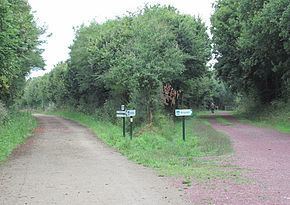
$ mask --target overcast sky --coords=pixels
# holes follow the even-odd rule
[[[87,23],[94,19],[99,23],[103,22],[114,17],[126,15],[127,11],[133,12],[141,8],[146,4],[152,5],[156,4],[167,5],[171,5],[178,9],[182,13],[194,16],[200,16],[209,26],[209,19],[212,12],[212,3],[216,0],[122,0],[55,0],[28,0],[35,14],[38,24],[47,26],[47,33],[52,33],[52,36],[47,39],[47,42],[44,46],[45,52],[42,54],[46,62],[45,73],[52,69],[54,65],[61,61],[64,61],[68,59],[69,50],[68,48],[71,44],[74,38],[74,32],[73,28],[83,23]],[[32,76],[37,76],[43,74],[43,71],[39,72],[33,72]]]

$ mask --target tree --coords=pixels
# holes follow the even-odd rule
[[[226,81],[231,87],[235,91],[248,94],[254,92],[263,104],[282,97],[289,78],[289,24],[290,20],[289,9],[289,1],[285,0],[260,0],[256,1],[244,0],[240,1],[226,0],[221,0],[217,2],[215,12],[212,18],[212,31],[214,36],[215,50],[216,58],[218,62],[215,67],[218,71],[219,77]]]
[[[40,55],[42,51],[37,47],[41,43],[38,38],[43,32],[43,30],[37,27],[35,22],[31,13],[31,9],[27,1],[21,0],[1,0],[0,3],[0,96],[1,96],[0,100],[8,104],[12,104],[14,98],[20,94],[25,82],[25,76],[29,73],[31,69],[38,67],[43,67],[44,63]]]

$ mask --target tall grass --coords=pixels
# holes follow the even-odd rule
[[[0,162],[6,159],[17,146],[25,141],[25,140],[36,126],[36,120],[32,117],[33,116],[29,113],[20,112],[10,113],[8,120],[4,123],[0,124]]]
[[[225,176],[225,172],[214,163],[202,162],[198,157],[226,154],[232,152],[230,141],[226,136],[213,130],[209,124],[204,121],[197,119],[188,119],[186,124],[187,130],[185,143],[182,139],[182,127],[180,122],[175,123],[165,118],[161,119],[157,126],[144,127],[135,129],[133,141],[131,141],[128,136],[124,138],[122,135],[122,127],[100,119],[97,117],[74,112],[57,112],[52,113],[78,122],[88,127],[101,139],[107,144],[113,147],[130,159],[140,164],[158,169],[163,174],[171,175],[194,176],[198,178],[208,178],[221,176]]]

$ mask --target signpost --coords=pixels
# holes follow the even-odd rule
[[[130,140],[132,140],[133,134],[133,118],[134,117],[130,116]]]
[[[120,111],[116,111],[116,117],[124,118],[123,119],[123,137],[125,137],[125,119],[126,117],[130,117],[130,138],[132,141],[133,131],[133,117],[136,116],[136,110],[125,110],[125,106],[123,105],[121,105],[121,109]]]
[[[191,116],[192,114],[192,109],[176,109],[175,112],[175,116],[180,117],[184,118],[183,119],[182,126],[183,124],[182,134],[183,132],[183,141],[185,141],[185,117],[187,116]]]
[[[125,106],[123,105],[121,105],[121,110],[120,111],[116,111],[116,116],[122,118],[123,120],[123,137],[125,137],[125,119],[126,115]]]
[[[123,137],[125,137],[125,116],[122,117],[123,121]],[[125,109],[125,105],[121,105],[121,109],[124,113]]]

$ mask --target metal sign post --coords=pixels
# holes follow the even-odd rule
[[[123,105],[121,105],[121,110],[120,111],[116,111],[116,116],[122,118],[123,122],[123,137],[125,137],[125,119],[127,115],[126,114],[125,106]]]
[[[185,116],[183,116],[183,141],[185,141]]]
[[[133,134],[133,118],[131,115],[130,120],[130,140],[132,140]]]
[[[132,140],[133,130],[133,117],[136,116],[136,110],[125,110],[125,106],[123,105],[121,105],[121,109],[120,111],[116,111],[116,116],[122,118],[123,118],[123,137],[125,137],[125,119],[126,117],[130,117],[130,137]]]
[[[125,117],[126,116],[122,117],[123,121],[123,137],[125,137]],[[124,111],[125,111],[125,105],[121,105],[121,110]]]
[[[175,112],[175,116],[184,118],[182,120],[182,138],[184,142],[186,140],[185,123],[185,117],[187,116],[191,116],[192,114],[192,110],[190,109],[176,109]]]

